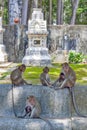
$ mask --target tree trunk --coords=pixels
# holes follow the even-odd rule
[[[24,0],[23,4],[22,13],[22,17],[21,24],[26,25],[27,23],[28,10],[28,0]]]
[[[63,4],[62,0],[57,0],[57,23],[58,25],[62,24],[63,20]]]
[[[13,0],[9,0],[9,24],[12,25],[14,24],[14,19],[17,18],[21,18],[19,14],[19,9],[20,11],[18,1]],[[14,8],[14,9],[13,10],[13,8]]]
[[[33,2],[30,0],[29,0],[28,5],[28,16],[27,20],[30,19],[31,19],[32,11],[33,6]]]
[[[76,16],[76,12],[78,7],[79,1],[80,0],[71,0],[72,8],[72,15],[71,19],[70,24],[73,25],[75,24]]]
[[[49,23],[51,26],[52,22],[52,0],[49,0]]]
[[[63,24],[63,9],[64,5],[63,1],[61,1],[61,24]]]

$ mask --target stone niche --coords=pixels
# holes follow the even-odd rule
[[[41,66],[51,65],[51,59],[49,54],[48,53],[48,48],[46,47],[47,43],[47,37],[48,33],[47,28],[46,20],[43,19],[43,16],[42,9],[38,8],[34,8],[33,11],[31,20],[28,21],[28,31],[26,32],[28,36],[28,48],[26,49],[26,53],[22,61],[22,63],[26,65],[27,66],[33,65],[34,66],[38,65]]]

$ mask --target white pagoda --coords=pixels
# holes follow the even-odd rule
[[[46,20],[44,20],[43,16],[42,9],[38,8],[34,8],[33,11],[32,15],[32,19],[28,21],[28,31],[26,32],[28,36],[28,48],[26,49],[26,53],[22,61],[22,63],[26,65],[27,66],[33,65],[34,66],[47,66],[51,65],[51,58],[49,54],[48,55],[47,40],[47,34],[48,36],[47,25]]]

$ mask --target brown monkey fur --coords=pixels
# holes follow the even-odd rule
[[[12,83],[13,84],[17,86],[21,85],[28,84],[22,77],[22,73],[25,71],[26,67],[23,63],[22,65],[21,65],[17,68],[11,72],[10,78]]]
[[[46,66],[43,70],[43,73],[41,73],[40,78],[41,84],[45,86],[51,86],[50,79],[50,77],[48,73],[49,72],[49,68],[47,67]]]
[[[30,118],[39,118],[40,117],[41,109],[40,104],[36,98],[36,97],[32,95],[28,97],[27,97],[25,109],[25,113],[23,113],[27,115],[26,116]],[[29,108],[30,111],[26,114],[27,111],[26,112],[26,108]]]
[[[74,71],[69,65],[69,64],[65,62],[65,63],[62,64],[62,72],[63,72],[65,76],[65,80],[64,81],[60,87],[60,88],[69,87],[74,87],[76,80],[76,75]]]

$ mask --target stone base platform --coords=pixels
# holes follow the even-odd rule
[[[11,84],[0,84],[0,130],[86,130],[87,128],[87,118],[78,117],[73,108],[69,91],[68,90],[68,89],[57,90],[57,91],[52,89],[48,87],[42,86],[36,85],[38,86],[30,86],[30,85],[15,87],[13,91],[14,101],[15,106],[15,111],[17,115],[21,115],[24,109],[25,103],[27,96],[32,95],[36,96],[41,105],[42,110],[41,117],[43,117],[46,119],[48,119],[48,122],[45,121],[41,119],[24,119],[16,118],[13,111],[12,89],[12,88]],[[84,114],[82,115],[87,115],[87,86],[77,86],[75,89],[75,94],[77,103],[79,107],[80,113]],[[85,94],[85,99],[84,97]]]
[[[40,119],[24,119],[14,118],[0,117],[0,130],[87,130],[87,118],[80,118],[74,117],[70,119],[69,118],[63,119],[49,119],[47,120],[51,123],[49,125],[49,123],[44,121]]]
[[[26,53],[22,61],[22,63],[26,65],[27,66],[51,66],[51,58],[49,54],[48,53],[48,49],[45,47],[36,47],[38,48],[34,47],[30,47],[26,49]]]

